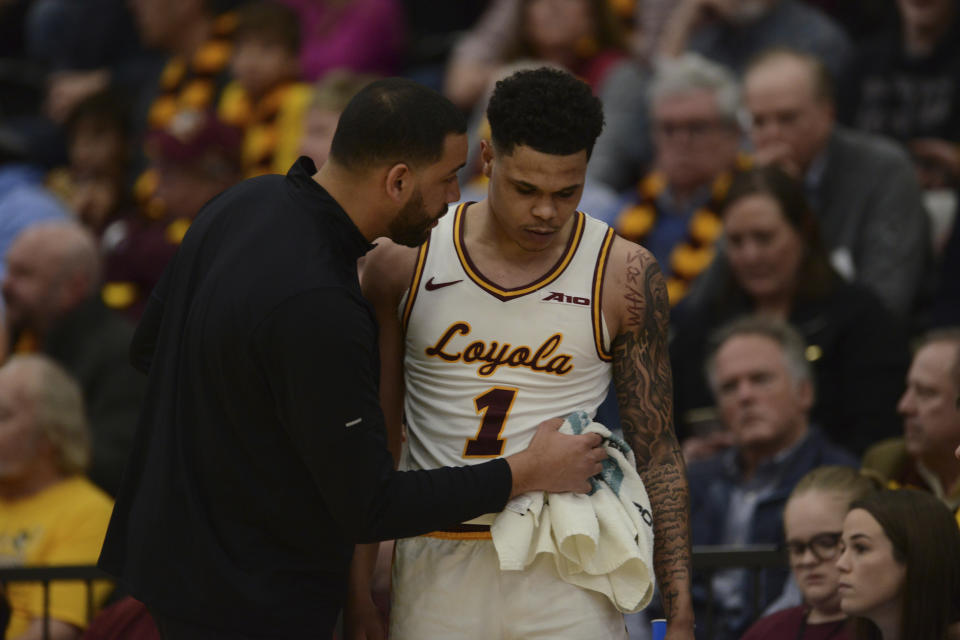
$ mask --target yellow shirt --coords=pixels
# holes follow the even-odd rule
[[[12,501],[0,500],[0,565],[7,567],[35,566],[92,565],[97,561],[112,509],[112,500],[84,477],[76,476],[59,482],[28,498]],[[25,631],[31,622],[43,614],[43,586],[37,583],[9,583],[5,591],[12,609],[12,616],[6,637],[14,638]],[[83,628],[87,623],[86,585],[80,582],[52,582],[50,590],[50,617]],[[94,605],[100,605],[111,588],[109,582],[97,582],[94,586]]]

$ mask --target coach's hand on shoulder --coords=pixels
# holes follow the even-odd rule
[[[531,491],[566,492],[577,492],[584,493],[590,490],[589,478],[602,470],[601,462],[607,457],[602,444],[602,439],[596,432],[576,436],[559,433],[559,429],[563,422],[562,418],[553,418],[540,424],[528,448],[521,452],[507,457],[513,477],[511,497]]]

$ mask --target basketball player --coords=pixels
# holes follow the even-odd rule
[[[444,217],[419,250],[384,242],[368,256],[363,288],[381,322],[382,406],[396,432],[404,414],[407,440],[400,467],[414,469],[481,462],[523,448],[540,420],[582,409],[594,415],[614,377],[624,432],[632,447],[654,511],[656,575],[670,621],[668,639],[694,638],[689,589],[688,502],[684,468],[671,423],[671,377],[666,344],[668,309],[664,281],[650,253],[618,236],[605,224],[577,211],[590,153],[603,124],[602,106],[585,84],[564,72],[545,68],[519,72],[497,83],[487,113],[493,140],[480,143],[483,172],[489,180],[488,197],[483,202],[461,205]],[[398,640],[432,638],[626,638],[622,616],[605,596],[561,581],[549,556],[542,556],[524,571],[500,572],[488,525],[470,522],[453,529],[396,541],[390,637]],[[370,606],[366,599],[352,608],[351,622]],[[356,566],[353,575],[363,581],[370,569]]]

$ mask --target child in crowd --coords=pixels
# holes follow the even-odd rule
[[[314,87],[312,97],[303,122],[303,129],[300,145],[300,154],[310,157],[318,168],[326,162],[333,136],[340,114],[353,96],[369,83],[376,79],[376,76],[356,73],[344,70],[335,70],[327,74]]]
[[[304,114],[311,99],[311,87],[299,81],[300,28],[296,15],[292,10],[272,2],[262,1],[245,5],[238,11],[238,22],[234,40],[234,50],[230,65],[234,81],[226,87],[219,103],[218,116],[223,122],[242,129],[244,133],[242,156],[244,175],[250,177],[267,173],[286,173],[297,157]]]
[[[99,237],[113,219],[118,217],[123,208],[129,205],[128,167],[130,162],[129,117],[125,102],[113,91],[105,90],[94,94],[78,103],[68,116],[65,124],[68,146],[68,166],[52,171],[47,178],[48,185],[66,202],[79,221]]]

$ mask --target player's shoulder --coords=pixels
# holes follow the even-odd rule
[[[605,272],[605,277],[611,284],[624,283],[632,276],[636,276],[644,273],[650,275],[654,272],[660,273],[659,265],[651,252],[637,243],[616,235],[611,245]]]
[[[603,292],[605,318],[612,335],[617,335],[623,330],[637,324],[630,319],[639,311],[666,308],[666,292],[661,271],[655,258],[646,248],[616,235],[611,246],[608,261],[604,269]]]
[[[385,296],[399,297],[409,284],[416,264],[419,248],[400,245],[385,237],[375,240],[376,246],[365,256],[361,274],[361,284],[364,294],[369,298]]]

